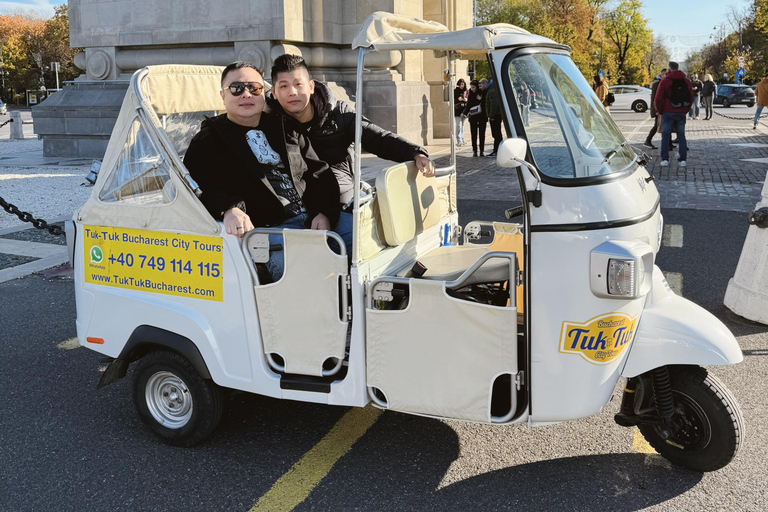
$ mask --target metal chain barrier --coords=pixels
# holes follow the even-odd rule
[[[0,128],[1,128],[9,123],[13,122],[13,118],[10,118],[4,122],[0,124]]]
[[[52,235],[59,236],[65,235],[65,232],[59,227],[54,225],[50,225],[44,220],[34,218],[30,213],[21,211],[14,205],[5,201],[1,196],[0,199],[0,204],[8,213],[16,215],[21,221],[32,223],[35,228],[43,230],[48,230]]]
[[[749,117],[739,117],[729,116],[721,113],[713,109],[713,113],[717,115],[728,119],[735,120],[748,120],[753,122],[754,121],[754,117],[753,115]],[[760,118],[761,119],[768,117],[768,111],[767,109],[765,113],[761,113]]]

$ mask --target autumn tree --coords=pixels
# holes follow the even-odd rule
[[[50,68],[52,62],[60,62],[61,68],[59,75],[60,81],[75,79],[80,73],[74,66],[73,60],[77,50],[69,49],[69,31],[67,5],[55,6],[55,13],[53,17],[44,21],[37,13],[20,11],[9,14],[0,15],[0,63],[4,87],[0,95],[9,100],[28,89],[36,90],[43,86],[47,88],[55,88],[55,73]]]
[[[642,0],[620,0],[604,19],[604,28],[606,36],[612,43],[616,58],[618,76],[624,75],[628,83],[646,83],[647,77],[643,68],[643,55],[651,45],[652,32],[647,25],[647,21],[642,14]]]

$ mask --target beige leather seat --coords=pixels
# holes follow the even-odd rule
[[[445,211],[445,207],[436,181],[443,178],[424,177],[412,162],[384,169],[376,178],[376,187],[381,217],[382,232],[386,245],[397,246],[407,242],[423,231],[439,224]],[[456,279],[490,250],[486,247],[465,245],[463,246],[441,246],[418,259],[428,269],[422,278],[432,280],[451,281]],[[491,259],[480,267],[467,282],[468,284],[506,281],[509,276],[509,268],[508,259]],[[400,275],[406,275],[411,269],[405,269]]]
[[[462,246],[442,246],[422,257],[418,260],[427,269],[422,279],[446,281],[452,281],[457,279],[470,267],[484,255],[489,252],[488,247],[468,245]],[[477,269],[466,282],[467,285],[481,283],[502,282],[509,279],[509,260],[500,258],[490,260]]]

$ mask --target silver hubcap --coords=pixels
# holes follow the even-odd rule
[[[189,422],[193,409],[193,401],[188,388],[179,377],[170,372],[163,371],[154,374],[149,378],[145,390],[145,398],[150,412],[154,419],[167,428],[176,429],[183,427]]]

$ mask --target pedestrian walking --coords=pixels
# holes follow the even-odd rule
[[[470,82],[470,89],[467,98],[467,103],[461,117],[469,118],[470,132],[472,141],[473,153],[473,157],[478,157],[478,146],[480,156],[484,156],[485,133],[487,125],[487,118],[483,106],[483,92],[480,88],[478,81],[474,80]]]
[[[700,109],[699,105],[700,103],[699,96],[702,90],[703,84],[698,79],[698,74],[692,74],[690,82],[691,82],[693,94],[693,98],[690,110],[688,114],[691,119],[699,120]]]
[[[687,143],[685,137],[685,129],[686,115],[690,109],[693,98],[693,92],[691,84],[683,72],[679,71],[679,66],[677,62],[669,61],[667,76],[659,83],[655,100],[656,111],[663,117],[661,122],[662,136],[661,155],[662,161],[660,165],[664,167],[669,165],[669,154],[671,134],[673,130],[677,135],[679,146],[678,150],[680,166],[685,168],[687,155]]]
[[[608,93],[609,95],[608,85],[601,73],[597,73],[594,77],[593,86],[595,92],[598,98],[601,102],[607,111],[609,111],[610,104],[608,100]]]
[[[755,93],[757,106],[754,120],[753,129],[757,129],[758,124],[763,108],[768,106],[768,66],[763,73],[763,78],[757,85]]]
[[[711,120],[713,113],[713,104],[714,94],[716,90],[716,86],[712,79],[712,74],[705,74],[701,95],[704,104],[705,112],[705,120]]]
[[[466,143],[464,139],[464,119],[462,115],[467,102],[467,89],[465,79],[459,79],[454,90],[454,100],[455,132],[456,141],[458,146],[464,146]]]
[[[485,103],[486,111],[490,126],[493,139],[493,150],[487,157],[496,157],[498,148],[503,139],[502,130],[502,112],[501,99],[499,95],[499,90],[494,81],[492,79],[488,84],[485,90]]]
[[[520,107],[521,116],[524,126],[529,126],[530,122],[530,117],[531,97],[529,89],[525,83],[520,83],[516,89],[517,94]]]
[[[656,110],[654,101],[659,83],[665,78],[667,71],[664,67],[651,84],[650,116],[653,120],[653,125],[644,143],[644,146],[652,149],[656,149],[658,148],[652,144],[652,139],[659,130],[661,121],[661,117]]]

